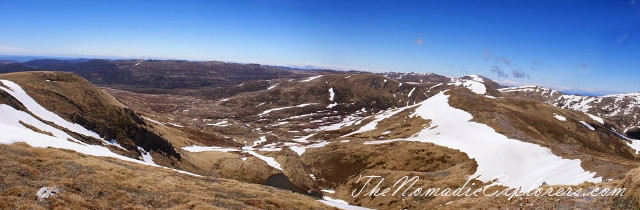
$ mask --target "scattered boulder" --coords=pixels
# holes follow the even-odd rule
[[[50,197],[57,197],[57,195],[60,191],[60,189],[54,186],[55,187],[44,187],[40,188],[36,194],[39,200],[47,199]]]

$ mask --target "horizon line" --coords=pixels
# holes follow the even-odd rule
[[[346,71],[357,71],[373,73],[416,73],[412,71],[390,70],[373,69],[336,65],[310,62],[286,63],[281,63],[269,61],[235,61],[229,60],[203,59],[176,58],[166,57],[125,56],[101,55],[49,55],[27,54],[0,54],[0,57],[4,56],[11,57],[32,57],[36,58],[23,61],[17,61],[21,63],[32,60],[45,59],[63,60],[68,59],[89,59],[114,60],[171,60],[180,61],[203,62],[218,62],[242,64],[256,64],[266,66],[291,68],[301,70],[315,70]],[[522,82],[517,82],[509,80],[495,80],[483,75],[479,75],[488,78],[501,85],[507,87],[530,86],[539,86],[560,91],[567,94],[590,96],[602,96],[616,94],[636,93],[640,91],[626,91],[628,92],[609,90],[600,90],[585,88],[581,88],[539,84]],[[457,78],[449,75],[441,75],[450,78]],[[459,76],[461,77],[468,76],[473,74]],[[428,72],[434,74],[433,72]]]

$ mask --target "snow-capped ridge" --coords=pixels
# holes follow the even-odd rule
[[[451,78],[451,82],[447,83],[450,85],[460,86],[468,89],[473,92],[477,94],[486,94],[487,92],[487,88],[484,83],[484,79],[476,75],[472,75],[470,76],[466,76],[466,77],[470,77],[473,79],[462,79],[465,77],[458,78]]]

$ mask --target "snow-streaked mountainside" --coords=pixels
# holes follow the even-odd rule
[[[159,166],[152,162],[150,157],[147,152],[141,157],[142,161],[117,154],[103,145],[115,144],[103,139],[96,133],[88,130],[81,126],[63,119],[58,115],[47,110],[39,104],[23,90],[20,86],[13,82],[6,80],[0,80],[0,83],[6,87],[0,86],[0,90],[4,91],[10,94],[28,109],[29,113],[18,110],[5,104],[0,104],[0,130],[3,135],[0,135],[0,143],[5,144],[10,144],[18,142],[23,142],[35,147],[45,148],[49,147],[67,149],[88,155],[110,157],[146,165]],[[63,131],[57,128],[58,126],[69,129],[73,133],[99,138],[104,141],[102,145],[92,145],[82,142]],[[172,169],[182,173],[194,174],[174,169]]]
[[[580,165],[580,160],[569,160],[555,155],[548,149],[535,144],[528,143],[518,140],[510,139],[496,132],[490,127],[486,125],[469,121],[474,117],[465,111],[451,107],[448,103],[448,96],[441,92],[420,103],[413,115],[432,120],[430,127],[423,129],[417,136],[405,139],[396,139],[366,142],[365,144],[385,143],[402,140],[412,141],[429,142],[459,150],[468,154],[470,158],[474,158],[478,163],[478,168],[474,176],[479,176],[478,179],[487,182],[494,179],[499,178],[504,185],[515,188],[532,189],[538,187],[544,183],[555,185],[573,185],[585,182],[601,182],[601,178],[595,176],[595,173],[585,171]]]
[[[516,97],[526,97],[541,100],[557,107],[579,111],[595,115],[609,119],[611,123],[617,124],[622,130],[626,130],[640,126],[640,92],[624,94],[620,94],[600,96],[591,96],[569,95],[563,94],[562,92],[538,86],[523,86],[521,87],[512,87],[499,89],[499,91],[505,95]]]

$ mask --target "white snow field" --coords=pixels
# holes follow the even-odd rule
[[[449,96],[442,92],[418,104],[415,114],[423,118],[432,120],[431,127],[422,130],[416,138],[375,141],[366,142],[366,144],[373,144],[404,140],[408,141],[429,142],[454,149],[460,150],[478,162],[478,168],[473,177],[478,176],[479,180],[486,182],[503,175],[509,176],[505,181],[501,179],[500,184],[514,188],[530,189],[541,186],[543,182],[552,185],[573,185],[585,182],[602,182],[602,177],[595,177],[595,172],[587,172],[580,166],[581,161],[566,159],[555,155],[547,148],[534,144],[508,138],[486,125],[470,121],[473,117],[470,113],[450,106],[448,102]]]

